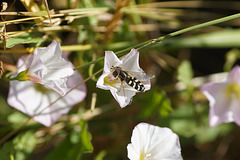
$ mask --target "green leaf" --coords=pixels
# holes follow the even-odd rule
[[[7,117],[9,118],[7,118],[9,122],[14,123],[12,124],[16,124],[23,123],[26,119],[27,118],[28,118],[26,115],[18,111],[17,111],[15,112],[14,112]]]
[[[178,68],[178,74],[177,79],[181,82],[182,82],[187,86],[189,86],[191,81],[193,77],[193,73],[191,65],[192,64],[188,61],[183,61]]]
[[[175,109],[174,112],[172,112],[171,116],[172,118],[170,122],[170,128],[179,135],[185,137],[189,138],[190,137],[194,136],[196,134],[198,127],[197,129],[197,124],[195,119],[194,118],[194,111],[192,106],[191,105],[187,105]]]
[[[30,155],[33,151],[37,143],[37,140],[34,134],[34,132],[30,131],[29,131],[25,133],[20,135],[21,136],[16,137],[13,141],[15,150],[16,151],[15,160],[26,160],[29,155],[30,157]]]
[[[82,128],[82,130],[80,134],[81,134],[81,140],[84,147],[86,151],[91,151],[89,152],[93,151],[93,147],[91,141],[92,137],[90,133],[88,132],[87,127],[87,123],[83,121],[82,122],[81,120],[80,125]]]
[[[152,116],[156,113],[159,113],[159,115],[164,116],[168,115],[172,110],[171,106],[170,101],[165,92],[163,91],[157,91],[157,89],[152,89],[145,97],[143,101],[143,108],[140,113],[139,115],[140,117],[138,118],[148,118]]]
[[[170,122],[171,129],[178,134],[185,137],[189,138],[195,135],[197,130],[196,121],[195,123],[194,119],[190,120],[192,119],[175,119]]]
[[[37,43],[38,43],[38,42],[43,40],[43,38],[38,35],[37,37],[36,34],[30,33],[22,33],[24,34],[20,34],[20,35],[9,38],[6,44],[6,48],[10,48],[14,46],[14,45],[21,44]]]

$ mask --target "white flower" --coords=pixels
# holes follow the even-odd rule
[[[145,73],[139,66],[139,53],[136,49],[132,49],[129,54],[128,54],[123,58],[121,60],[116,56],[114,52],[110,51],[106,51],[105,53],[104,68],[103,73],[98,80],[96,86],[99,88],[106,90],[110,90],[112,94],[122,108],[126,106],[131,102],[132,98],[138,91],[129,85],[125,82],[121,82],[121,80],[116,78],[112,75],[113,70],[110,68],[115,67],[121,67],[122,71],[123,70],[128,72],[130,76],[136,77],[136,78],[141,81],[145,81],[144,85],[145,89],[144,91],[146,91],[150,89],[151,85],[150,83],[150,79]]]
[[[56,91],[63,96],[67,91],[66,80],[67,82],[68,77],[72,75],[73,71],[72,64],[64,59],[63,57],[62,59],[62,52],[61,47],[58,41],[53,40],[53,42],[47,47],[43,48],[39,48],[34,51],[33,56],[30,57],[26,65],[28,66],[26,75],[28,78],[28,80],[34,82],[39,83]]]
[[[209,122],[210,127],[211,126],[216,126],[224,122],[234,122],[238,125],[240,126],[240,73],[240,67],[238,66],[237,66],[232,69],[227,78],[220,82],[216,83],[212,83],[212,82],[205,84],[201,86],[201,90],[205,96],[206,96],[209,101],[210,105]]]
[[[8,101],[9,105],[13,107],[30,116],[34,116],[34,120],[39,122],[46,126],[50,126],[57,121],[62,114],[66,114],[74,105],[80,102],[85,98],[86,94],[86,87],[84,83],[63,97],[55,91],[45,87],[39,83],[35,83],[30,81],[21,81],[13,80],[15,81],[10,81],[10,85],[8,97],[7,101]],[[82,81],[81,76],[76,70],[73,75],[69,77],[66,83],[66,92],[70,90],[70,89],[74,87]],[[31,63],[32,62],[28,61],[23,67],[18,70],[18,73],[28,69],[28,68]],[[24,62],[27,56],[22,56],[18,61],[17,67],[21,66]],[[50,107],[46,108],[52,102],[59,98],[60,97],[62,98],[52,105]],[[16,74],[12,76],[16,76]],[[50,75],[47,76],[50,77]]]
[[[128,154],[128,158],[131,160],[182,160],[181,154],[181,150],[179,142],[178,136],[174,133],[168,128],[163,128],[145,123],[140,123],[134,128],[131,139],[131,143],[127,145]]]

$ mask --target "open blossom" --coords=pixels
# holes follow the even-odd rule
[[[9,94],[7,100],[9,105],[30,116],[34,116],[34,120],[39,122],[46,126],[50,126],[57,121],[62,114],[66,114],[74,105],[80,102],[85,98],[86,94],[86,87],[84,83],[63,97],[56,90],[65,93],[74,87],[82,81],[81,75],[76,71],[72,74],[66,73],[70,76],[66,76],[62,73],[69,71],[72,73],[73,67],[70,62],[67,61],[60,58],[55,60],[54,57],[49,51],[53,51],[55,54],[56,48],[48,48],[44,54],[43,50],[37,51],[38,55],[43,55],[36,59],[42,58],[45,63],[43,66],[39,61],[40,65],[32,65],[35,63],[33,59],[37,55],[33,55],[24,63],[25,59],[26,61],[27,56],[23,56],[18,60],[17,67],[23,66],[11,77],[14,77],[21,72],[29,69],[29,71],[37,71],[35,72],[31,72],[31,76],[35,76],[36,78],[40,78],[41,82],[39,83],[35,83],[31,81],[19,81],[15,80],[10,82]],[[62,72],[58,71],[57,68],[61,70],[60,65],[63,67],[68,67],[70,63],[71,70],[68,68],[65,71],[63,68]],[[61,99],[51,105],[50,104],[59,98],[60,96]],[[49,46],[55,47],[56,41]],[[51,59],[47,58],[47,56],[53,57]],[[58,82],[57,77],[60,78],[59,83]],[[59,57],[58,52],[56,57]],[[53,83],[57,80],[56,84]],[[48,62],[44,61],[48,59]],[[61,64],[57,64],[58,61]],[[50,66],[49,73],[48,70]]]
[[[73,71],[72,64],[64,59],[63,57],[62,59],[62,53],[60,45],[58,41],[54,40],[53,41],[48,47],[43,48],[39,48],[34,51],[33,56],[31,56],[27,62],[26,75],[29,81],[39,83],[56,91],[63,96],[67,91],[66,80],[67,82],[68,77],[72,75]]]
[[[105,53],[104,68],[103,73],[98,80],[96,86],[99,88],[106,90],[110,90],[113,96],[117,101],[122,108],[126,106],[130,103],[131,103],[132,97],[139,91],[134,88],[142,89],[141,87],[135,86],[134,82],[138,82],[138,85],[139,84],[144,85],[144,90],[142,91],[146,91],[149,90],[151,85],[150,83],[150,79],[145,73],[139,66],[139,53],[136,49],[132,49],[129,54],[127,54],[124,58],[120,59],[116,56],[114,52],[110,51],[106,51]],[[121,82],[120,78],[113,77],[113,68],[116,68],[114,67],[119,67],[122,71],[126,71],[125,73],[129,74],[129,76],[134,77],[137,79],[131,83],[134,86],[130,86],[132,85],[126,83],[126,81],[122,80]],[[143,84],[139,82],[141,81],[145,81]]]
[[[131,143],[127,145],[128,154],[128,158],[131,160],[182,160],[181,154],[181,150],[179,142],[178,136],[174,133],[168,128],[163,128],[145,123],[140,123],[134,128],[131,139]]]
[[[238,66],[237,66],[232,69],[227,78],[220,82],[216,83],[209,83],[205,84],[200,88],[203,93],[207,98],[209,101],[210,106],[209,121],[209,125],[211,126],[215,126],[220,124],[224,122],[234,122],[238,125],[240,126],[240,100],[239,102],[240,96],[240,67]]]

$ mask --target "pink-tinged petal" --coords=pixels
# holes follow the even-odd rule
[[[124,65],[122,65],[122,68],[127,71],[136,71],[134,72],[142,71],[142,69],[140,69],[139,64],[139,52],[135,49],[131,49],[130,53],[129,53],[124,57],[123,57],[122,61]]]
[[[64,97],[63,97],[65,101],[69,102],[67,103],[73,105],[74,105],[78,103],[79,103],[85,99],[87,93],[87,89],[85,83],[82,84],[75,89],[69,93]],[[78,84],[82,82],[83,80],[82,76],[80,75],[78,71],[75,71],[73,75],[70,77],[69,78],[67,82],[68,91],[73,88]]]
[[[215,126],[223,122],[228,122],[232,120],[232,119],[229,115],[229,108],[231,104],[231,102],[226,94],[226,90],[227,84],[226,82],[223,82],[219,83],[210,83],[206,84],[201,87],[201,90],[205,96],[206,96],[209,101],[210,105],[209,122],[210,126]]]
[[[228,81],[227,79],[228,83],[236,83],[240,85],[240,67],[239,66],[235,66],[230,72],[228,76]]]
[[[163,128],[147,124],[148,123],[140,123],[134,128],[131,139],[131,144],[129,144],[127,148],[128,150],[128,158],[131,160],[137,160],[141,159],[145,157],[146,159],[148,158],[152,160],[167,160],[171,160],[169,159],[176,160],[180,160],[182,159],[181,154],[181,150],[179,142],[178,136],[169,129],[167,128]]]
[[[215,111],[216,114],[220,116],[224,115],[229,108],[230,102],[228,96],[227,98],[226,90],[227,84],[223,82],[224,83],[221,83],[211,84],[207,86],[203,86],[201,89],[207,98],[209,99],[210,103],[210,107],[213,107]]]
[[[16,81],[10,81],[10,88],[8,98],[8,103],[13,107],[30,116],[38,115],[33,118],[39,122],[46,126],[50,126],[57,121],[62,114],[66,114],[74,105],[80,102],[85,98],[86,94],[86,87],[84,83],[78,87],[62,98],[56,91],[48,90],[46,94],[35,88],[36,83],[34,83],[27,81],[22,82]],[[75,72],[69,79],[67,83],[69,90],[82,81],[82,79],[79,73]],[[49,107],[46,107],[57,99],[61,97],[61,99]]]
[[[239,117],[240,113],[240,101],[239,100],[235,100],[234,103],[236,104],[232,105],[231,111],[233,120],[238,126],[240,126],[240,115]]]
[[[34,86],[35,83],[28,81],[18,82],[20,81],[10,81],[10,86],[9,90],[8,99],[7,100],[9,105],[29,115],[33,116],[37,107],[34,106],[37,104],[41,104],[46,103],[43,99],[42,93],[41,92],[37,92]]]
[[[240,112],[240,107],[239,109],[240,103],[239,99],[240,93],[240,67],[238,66],[237,66],[233,68],[229,74],[227,79],[225,79],[221,82],[217,83],[210,83],[206,84],[201,87],[201,90],[205,96],[206,96],[210,103],[209,121],[209,125],[212,126],[216,126],[222,123],[234,122],[239,125],[240,125],[240,120],[239,116]]]
[[[68,113],[71,108],[78,103],[82,101],[86,96],[86,88],[85,84],[82,84],[72,91],[63,97],[58,101],[50,107],[44,110],[41,115],[34,117],[35,120],[45,125],[46,126],[50,126],[54,123],[59,119],[61,115]],[[76,71],[74,73],[69,79],[67,83],[69,90],[74,87],[82,81],[82,78],[80,74]],[[51,102],[52,102],[58,98],[59,98],[59,95],[53,92],[52,93],[52,97],[50,94],[49,97],[51,97]]]

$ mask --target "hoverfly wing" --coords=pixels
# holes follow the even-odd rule
[[[150,80],[151,79],[155,77],[156,76],[149,76],[143,71],[128,71],[128,72],[130,75],[135,77],[142,82],[144,82],[145,80],[145,82]]]

